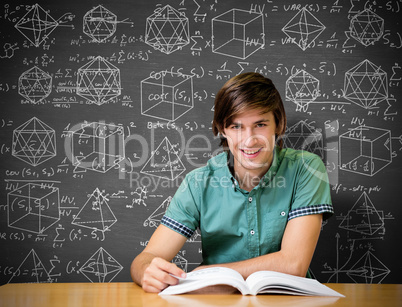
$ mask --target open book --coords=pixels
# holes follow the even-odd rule
[[[252,273],[245,281],[240,273],[232,269],[223,267],[211,267],[188,273],[185,279],[180,279],[177,285],[168,287],[158,294],[163,295],[182,294],[210,286],[219,285],[228,285],[238,289],[244,295],[269,294],[285,294],[315,296],[332,296],[343,297],[343,295],[333,290],[314,279],[305,278],[277,272],[271,271],[261,271]]]

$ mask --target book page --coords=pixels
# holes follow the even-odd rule
[[[228,268],[220,267],[212,267],[210,268],[202,269],[192,272],[188,273],[186,279],[179,279],[179,284],[172,286],[170,286],[161,292],[160,291],[160,295],[179,294],[189,292],[209,286],[218,285],[224,284],[232,286],[236,288],[243,294],[248,294],[248,288],[242,276],[236,271]]]
[[[268,271],[262,271],[251,274],[246,281],[249,287],[251,294],[264,293],[284,293],[298,295],[312,295],[335,296],[344,296],[318,282],[317,280],[308,278],[300,277],[278,272]]]

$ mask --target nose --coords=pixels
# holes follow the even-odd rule
[[[245,133],[243,137],[244,137],[244,139],[243,144],[247,147],[251,148],[253,146],[258,142],[258,136],[254,133],[253,129],[252,129],[248,128],[250,129],[245,129],[244,133]]]

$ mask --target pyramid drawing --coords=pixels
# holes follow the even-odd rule
[[[367,284],[380,283],[391,271],[377,258],[369,251],[367,251],[353,266],[346,274],[351,278],[357,283],[363,283]]]
[[[174,180],[176,178],[186,170],[183,164],[178,155],[178,152],[174,150],[174,148],[166,136],[158,147],[152,154],[150,158],[140,172],[146,174],[170,180]]]
[[[74,225],[80,226],[101,231],[105,231],[109,229],[117,220],[115,216],[107,203],[108,199],[96,188],[87,201],[73,220],[72,223]]]
[[[144,227],[148,226],[151,227],[158,227],[161,221],[161,220],[165,213],[172,199],[171,195],[167,198],[166,198],[158,208],[153,211],[153,213],[143,222]]]
[[[384,219],[381,213],[374,206],[366,192],[363,192],[362,194],[339,225],[339,227],[347,230],[357,232],[366,235],[373,235],[379,230],[384,227]]]
[[[13,274],[8,283],[47,283],[52,282],[48,272],[39,258],[35,251],[32,249],[25,258],[20,265]]]
[[[80,274],[81,273],[92,282],[101,282],[99,283],[111,282],[115,277],[123,268],[110,254],[101,247],[91,256],[79,270]]]

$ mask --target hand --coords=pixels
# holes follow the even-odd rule
[[[169,274],[184,278],[186,277],[186,273],[174,264],[165,260],[164,258],[155,257],[148,266],[145,270],[142,280],[142,287],[144,291],[149,292],[155,292],[157,293],[169,286],[178,284],[179,280]]]

